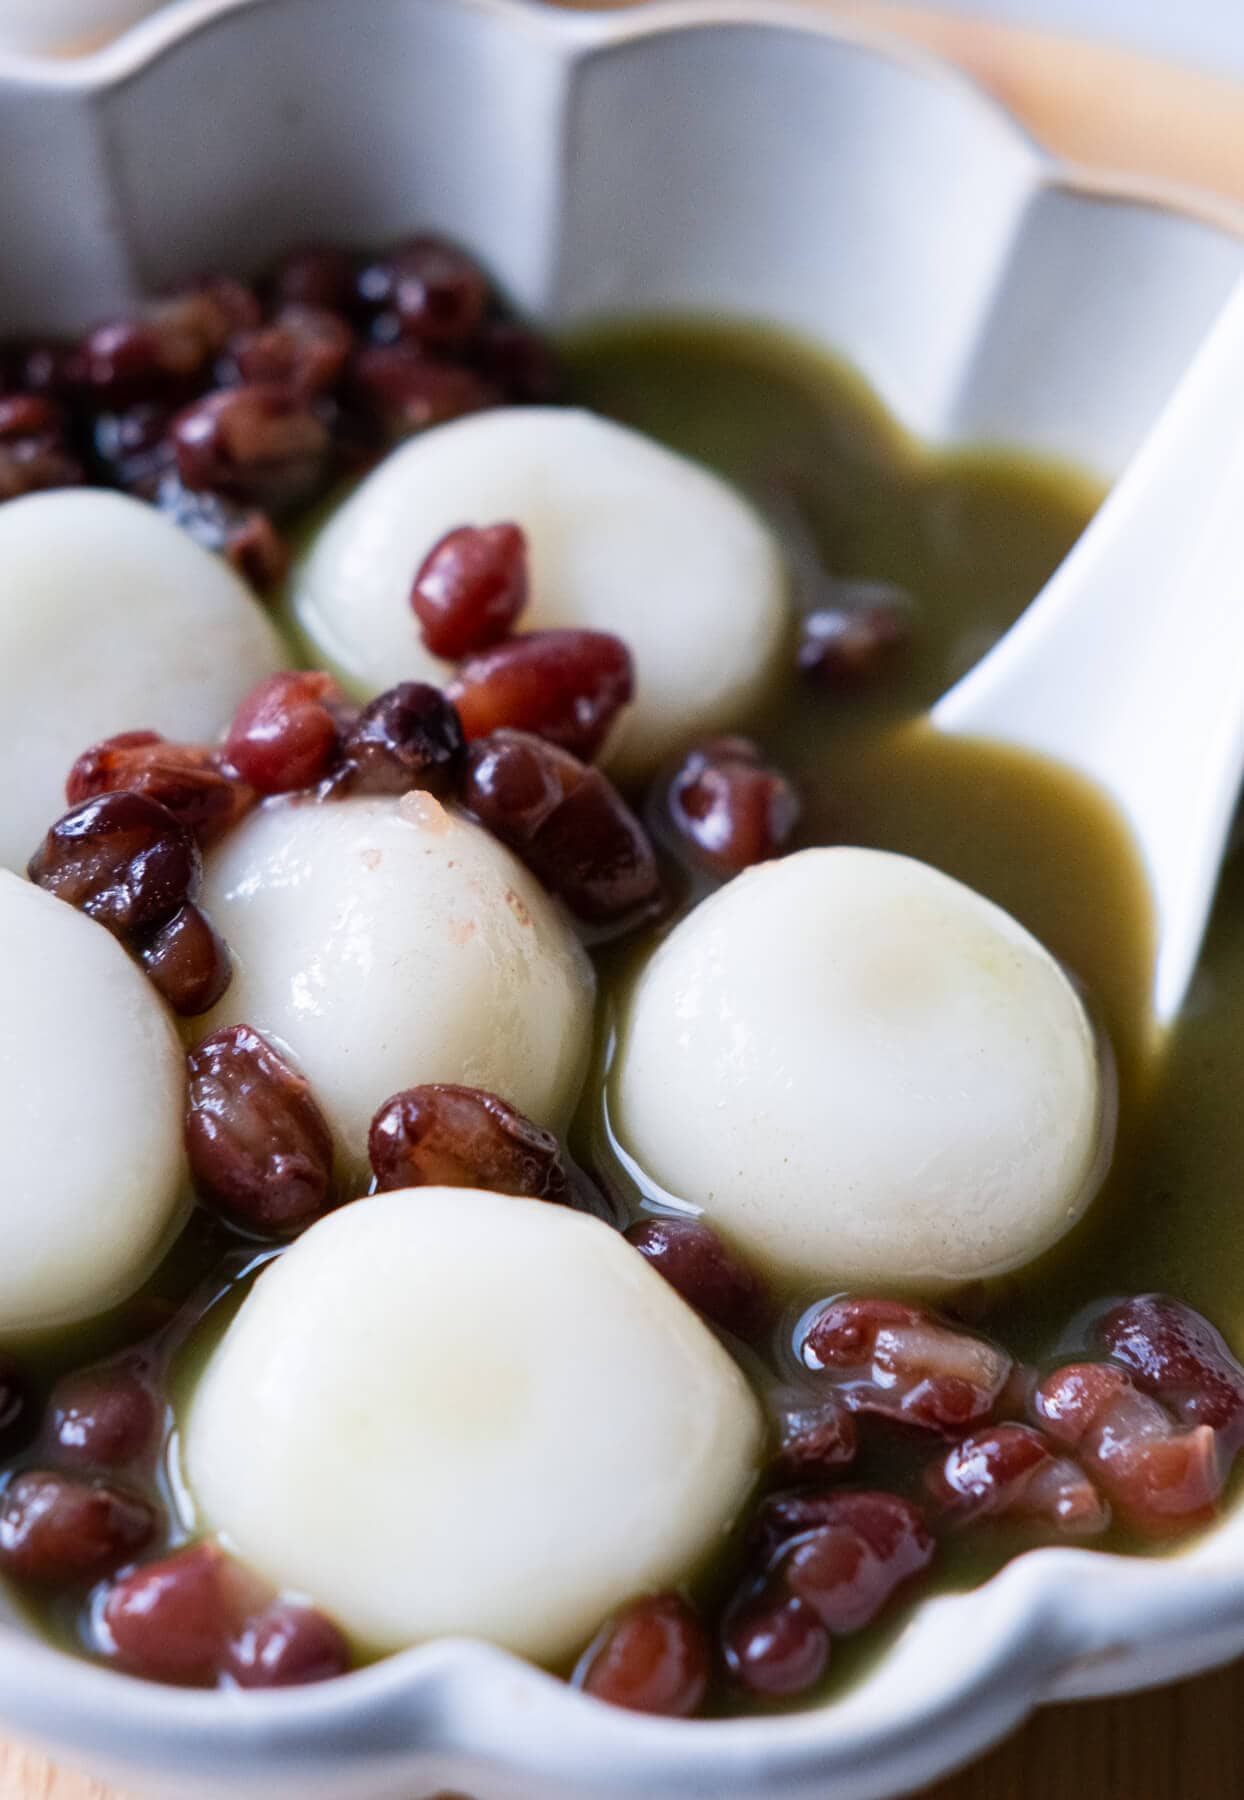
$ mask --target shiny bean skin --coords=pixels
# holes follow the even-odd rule
[[[699,1710],[707,1691],[712,1662],[711,1642],[695,1611],[677,1595],[658,1595],[634,1602],[612,1621],[586,1662],[579,1681],[584,1690],[596,1698],[632,1711],[669,1717],[689,1718]]]
[[[509,635],[527,602],[529,589],[526,536],[520,527],[509,522],[484,527],[462,526],[448,533],[431,549],[416,573],[410,600],[428,649],[437,656],[454,661],[491,647]]]
[[[247,1026],[238,1025],[213,1033],[188,1053],[185,1137],[192,1178],[200,1199],[232,1223],[249,1232],[281,1236],[300,1230],[328,1208],[332,1177],[332,1143],[330,1131],[307,1083],[266,1040]]]
[[[750,1339],[763,1332],[773,1316],[773,1300],[762,1280],[714,1229],[699,1220],[664,1216],[639,1220],[626,1230],[627,1239],[691,1306],[715,1324],[741,1338]]]
[[[583,630],[551,630],[524,634],[467,658],[446,691],[457,709],[468,741],[502,730],[517,730],[535,734],[589,764],[599,753],[620,710],[634,695],[634,673],[630,655],[622,641],[608,633]]]
[[[196,891],[202,870],[198,850],[190,833],[166,807],[143,794],[128,792],[105,793],[72,809],[54,824],[29,864],[29,879],[122,936],[164,923]]]
[[[484,1090],[448,1084],[430,1084],[406,1089],[387,1100],[373,1118],[369,1133],[369,1156],[381,1191],[432,1185],[472,1188],[563,1203],[570,1195],[557,1139],[496,1095]]]
[[[153,1539],[159,1522],[155,1507],[139,1494],[103,1481],[89,1480],[49,1470],[30,1470],[15,1477],[6,1490],[0,1510],[0,1569],[14,1578],[42,1586],[65,1587],[92,1582],[131,1559]]]
[[[921,1310],[894,1301],[838,1299],[815,1311],[804,1325],[798,1350],[805,1367],[823,1376],[849,1411],[876,1413],[929,1429],[956,1434],[990,1418],[1011,1374],[1013,1361],[1000,1349]]]
[[[59,1462],[72,1469],[117,1469],[151,1461],[158,1446],[164,1419],[164,1406],[156,1394],[151,1373],[137,1357],[130,1357],[66,1375],[54,1388],[48,1407],[48,1435]]]
[[[331,1679],[347,1672],[351,1665],[350,1647],[343,1633],[326,1614],[309,1606],[279,1601],[248,1621],[225,1648],[221,1671],[230,1683],[244,1689],[266,1689],[305,1685]]]

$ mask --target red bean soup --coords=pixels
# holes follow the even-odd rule
[[[1244,1003],[1244,864],[1230,863],[1187,1017],[1158,1054],[1145,1021],[1152,932],[1144,883],[1124,829],[1104,800],[1068,774],[1009,749],[938,739],[919,723],[930,704],[1005,631],[1074,543],[1099,495],[1082,473],[1000,449],[933,452],[907,438],[855,376],[819,352],[765,330],[678,320],[601,329],[555,349],[515,318],[468,256],[430,236],[366,256],[323,247],[289,256],[256,283],[217,275],[71,342],[10,344],[0,360],[0,500],[89,484],[136,496],[233,568],[287,631],[288,666],[256,683],[213,735],[157,733],[138,715],[65,761],[63,811],[30,848],[29,881],[111,934],[177,1020],[185,1063],[186,1204],[155,1268],[131,1294],[57,1329],[7,1333],[0,1371],[0,1568],[31,1618],[63,1645],[127,1672],[183,1685],[265,1687],[335,1678],[379,1651],[338,1604],[239,1555],[190,1504],[177,1426],[225,1332],[306,1235],[386,1194],[417,1210],[420,1188],[491,1190],[516,1207],[583,1213],[670,1288],[671,1331],[688,1331],[760,1420],[742,1500],[657,1591],[624,1592],[545,1658],[558,1674],[618,1706],[681,1717],[786,1707],[830,1696],[887,1642],[922,1595],[980,1582],[1012,1556],[1044,1543],[1153,1555],[1205,1528],[1228,1502],[1244,1427],[1234,1183],[1244,1148],[1232,1050]],[[847,844],[916,858],[1004,908],[1074,979],[1118,1115],[1082,1220],[1015,1266],[934,1284],[768,1258],[705,1196],[674,1191],[620,1138],[611,1095],[629,999],[654,950],[756,864]],[[285,575],[343,498],[398,448],[505,409],[544,414],[565,403],[628,426],[726,478],[779,549],[789,601],[762,690],[709,731],[694,729],[697,669],[687,666],[688,729],[645,757],[612,758],[616,724],[646,697],[642,647],[620,619],[542,617],[534,519],[482,510],[450,518],[411,556],[393,625],[444,665],[443,677],[362,684],[313,649]],[[536,885],[505,896],[519,922],[538,900],[595,965],[595,1009],[571,1081],[578,1108],[554,1130],[540,1106],[446,1068],[369,1095],[352,1157],[330,1095],[291,1041],[220,1010],[254,972],[213,902],[212,863],[267,813],[301,820],[358,803],[410,806],[432,832],[463,816],[504,848]],[[700,595],[686,599],[710,659],[727,619]],[[831,1069],[823,1112],[799,1127],[836,1157]],[[789,1147],[761,1104],[751,1128],[776,1165]],[[890,1001],[863,1001],[863,1036]]]

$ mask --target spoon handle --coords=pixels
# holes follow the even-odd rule
[[[1175,1016],[1195,965],[1244,768],[1244,288],[1241,282],[1147,441],[1069,557],[1000,644],[938,703],[931,716],[938,729],[1011,742],[1052,756],[1094,780],[1112,795],[1133,829],[1150,878],[1156,913],[1158,950],[1153,1004],[1159,1022]]]

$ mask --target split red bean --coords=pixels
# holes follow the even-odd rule
[[[701,867],[724,879],[751,865],[772,858],[787,846],[798,824],[801,808],[793,786],[779,770],[763,763],[758,748],[746,738],[732,737],[713,740],[691,751],[669,785],[668,812],[675,829]]]
[[[479,739],[499,730],[512,729],[533,733],[589,763],[601,749],[620,710],[634,695],[634,676],[630,653],[620,639],[606,633],[583,630],[531,632],[475,654],[462,664],[446,692],[458,710],[467,740]]]
[[[549,890],[558,896],[577,919],[606,933],[626,930],[654,915],[662,900],[662,886],[653,848],[640,824],[607,779],[566,752],[527,732],[500,731],[468,747],[463,800],[484,826],[517,853]]]
[[[162,804],[203,846],[210,845],[236,824],[255,803],[255,792],[221,763],[220,752],[206,746],[171,743],[151,731],[135,731],[117,735],[87,749],[73,765],[66,783],[66,799],[73,807],[103,794],[124,791],[143,795]]]
[[[192,1177],[199,1198],[233,1224],[252,1233],[283,1236],[300,1230],[328,1208],[332,1174],[332,1134],[305,1079],[262,1037],[246,1025],[234,1025],[207,1037],[188,1053],[185,1139]]]
[[[615,1618],[588,1659],[581,1676],[581,1687],[594,1697],[632,1711],[670,1717],[691,1717],[699,1710],[707,1691],[712,1659],[709,1637],[694,1610],[677,1595],[659,1595],[636,1601]]]
[[[321,1611],[307,1606],[278,1600],[256,1617],[247,1621],[235,1638],[226,1646],[221,1671],[233,1684],[245,1689],[267,1689],[312,1684],[347,1673],[352,1661],[348,1642],[339,1627]]]
[[[52,1471],[32,1470],[16,1476],[6,1490],[0,1512],[0,1566],[9,1576],[43,1586],[65,1587],[95,1581],[131,1559],[151,1541],[158,1524],[156,1510],[144,1497],[104,1481],[86,1480]]]
[[[68,1374],[55,1386],[48,1405],[48,1433],[60,1462],[74,1469],[116,1469],[151,1460],[158,1446],[164,1413],[149,1372],[139,1359],[133,1357]]]
[[[692,1307],[716,1325],[745,1340],[758,1336],[773,1317],[773,1300],[764,1282],[715,1230],[697,1219],[662,1216],[637,1221],[626,1230],[627,1239]]]
[[[1227,1463],[1210,1424],[1181,1427],[1155,1398],[1140,1391],[1121,1367],[1083,1362],[1057,1370],[1040,1384],[1033,1397],[1033,1418],[1051,1438],[1073,1449],[1127,1524],[1143,1535],[1163,1538],[1211,1519],[1225,1480]]]
[[[389,1190],[430,1185],[482,1189],[559,1203],[568,1199],[568,1184],[557,1139],[493,1093],[475,1088],[445,1084],[431,1084],[407,1089],[388,1099],[373,1117],[369,1133],[369,1155],[379,1189]]]
[[[211,394],[191,404],[172,421],[171,436],[181,481],[191,490],[205,490],[273,511],[286,511],[309,501],[322,486],[329,469],[330,438],[326,426],[304,399],[281,384],[256,382]]]
[[[1160,1399],[1186,1425],[1206,1424],[1223,1435],[1232,1451],[1239,1448],[1244,1432],[1244,1369],[1215,1328],[1192,1308],[1166,1296],[1150,1295],[1128,1300],[1112,1309],[1097,1327],[1096,1339],[1114,1360],[1126,1368],[1137,1388]]]
[[[527,538],[519,526],[502,522],[488,527],[462,526],[450,532],[434,546],[416,573],[410,602],[420,624],[424,643],[434,655],[455,661],[493,646],[509,635],[528,600]]]
[[[1007,1516],[1037,1520],[1054,1528],[1062,1535],[1078,1537],[1100,1534],[1110,1523],[1110,1509],[1077,1461],[1061,1455],[1043,1434],[1024,1425],[1007,1423],[967,1438],[947,1452],[944,1461],[929,1470],[927,1483],[931,1496],[956,1524],[965,1525],[983,1517]]]
[[[198,850],[190,833],[166,807],[139,792],[107,793],[74,808],[53,825],[27,868],[31,881],[83,911],[120,936],[161,925],[182,906],[197,887],[201,870]]]
[[[334,679],[321,672],[282,672],[265,679],[244,698],[235,713],[226,737],[225,756],[241,778],[262,795],[294,791],[315,785],[329,773],[339,759],[341,733],[340,716],[344,698]]]
[[[838,1299],[817,1310],[804,1326],[798,1348],[803,1365],[832,1383],[835,1396],[851,1411],[875,1413],[933,1430],[959,1433],[990,1418],[1013,1370],[1011,1359],[994,1345],[936,1319],[932,1314],[893,1301]]]
[[[350,792],[369,794],[401,794],[417,788],[445,799],[456,787],[465,756],[465,742],[457,712],[438,688],[426,683],[404,682],[382,694],[365,707],[343,735],[341,785]]]

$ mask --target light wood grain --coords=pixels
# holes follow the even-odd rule
[[[1079,163],[1131,177],[1195,186],[1233,203],[1244,203],[1244,95],[1235,84],[1072,40],[960,20],[878,0],[808,0],[808,4],[828,5],[849,21],[883,25],[958,61],[1005,101],[1052,150]],[[1229,1800],[1244,1793],[1244,1664],[1161,1692],[1042,1711],[1007,1743],[971,1768],[927,1791],[922,1800]],[[56,1768],[36,1754],[0,1742],[0,1800],[130,1800],[86,1776]]]

